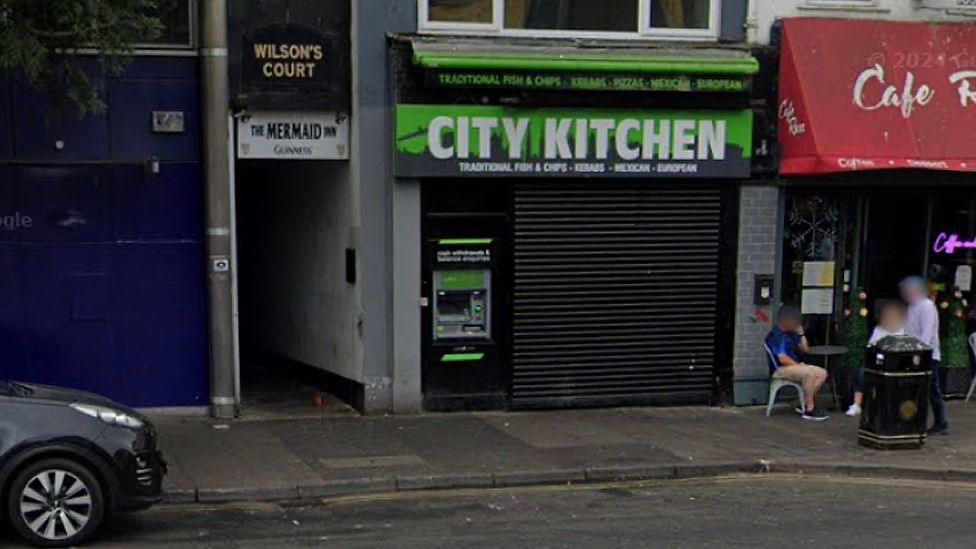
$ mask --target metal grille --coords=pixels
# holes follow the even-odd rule
[[[527,184],[516,187],[514,210],[514,258],[512,348],[513,377],[512,401],[513,407],[604,405],[677,401],[708,401],[713,395],[720,260],[722,193],[718,186],[668,184],[653,185],[579,184]]]

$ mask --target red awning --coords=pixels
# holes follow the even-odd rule
[[[865,21],[815,18],[795,18],[783,20],[783,45],[780,65],[779,138],[782,147],[781,174],[807,174],[894,168],[921,168],[976,172],[976,25]]]

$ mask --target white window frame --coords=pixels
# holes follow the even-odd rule
[[[474,23],[431,21],[429,17],[429,0],[418,0],[418,28],[421,33],[438,34],[465,34],[487,36],[554,38],[575,38],[633,40],[656,39],[714,41],[719,38],[722,0],[710,0],[709,27],[704,29],[651,28],[651,0],[638,0],[638,28],[632,32],[620,31],[554,30],[548,29],[517,29],[504,27],[504,8],[505,0],[492,0],[492,23]]]

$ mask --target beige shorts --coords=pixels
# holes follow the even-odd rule
[[[809,377],[825,374],[825,370],[821,367],[803,364],[778,367],[773,376],[784,379],[789,381],[803,385]]]

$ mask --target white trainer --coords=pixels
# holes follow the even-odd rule
[[[845,413],[846,416],[853,417],[859,416],[861,413],[861,407],[855,404],[852,404]]]

